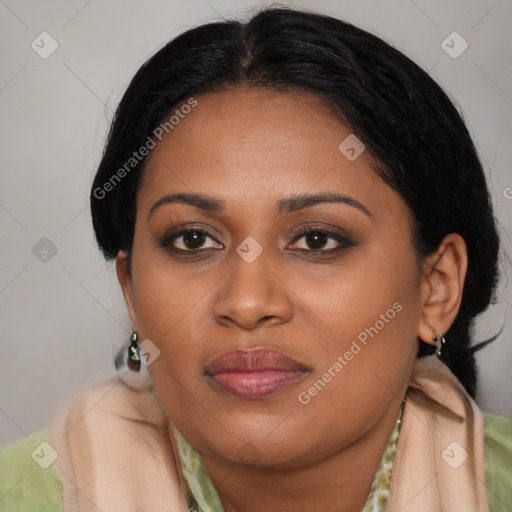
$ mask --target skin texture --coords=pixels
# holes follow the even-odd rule
[[[126,253],[120,252],[115,263],[132,323],[141,340],[149,339],[162,351],[149,368],[156,391],[171,420],[200,453],[227,512],[273,510],[329,511],[335,502],[339,510],[360,511],[365,502],[375,472],[394,425],[417,354],[419,338],[431,344],[433,335],[446,333],[460,306],[467,261],[465,243],[458,234],[447,235],[436,252],[420,263],[412,245],[412,219],[406,203],[374,172],[375,162],[367,151],[351,162],[337,148],[352,131],[315,97],[299,92],[282,93],[259,89],[240,88],[196,97],[198,104],[151,152],[137,198],[137,219],[130,267]],[[311,368],[301,380],[260,400],[246,401],[215,388],[204,374],[205,364],[219,354],[237,348],[273,347]],[[357,354],[308,404],[299,403],[298,394],[308,390],[350,347],[360,333],[374,324],[397,302],[403,307]],[[359,201],[370,213],[344,203],[323,203],[289,213],[278,213],[275,202],[289,195],[323,192],[337,192]],[[177,192],[210,194],[225,202],[225,211],[207,212],[188,204],[170,203],[150,210],[164,195]],[[183,236],[169,242],[169,235],[187,227],[201,228],[209,233],[191,249]],[[300,233],[307,227],[331,231],[350,239],[348,245],[329,238],[315,246],[315,240]],[[235,250],[248,236],[254,238],[264,251],[250,264]],[[243,462],[248,453],[253,455],[253,464]],[[173,246],[190,252],[172,252]],[[325,253],[341,245],[339,252]]]

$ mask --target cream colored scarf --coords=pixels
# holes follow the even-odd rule
[[[176,444],[171,425],[152,391],[135,391],[113,378],[85,391],[66,409],[50,428],[50,441],[60,454],[56,462],[63,479],[64,512],[157,512],[188,512],[186,484],[182,473]],[[453,512],[488,512],[485,473],[483,417],[477,406],[447,367],[433,355],[417,360],[412,374],[393,466],[391,484],[386,512]]]

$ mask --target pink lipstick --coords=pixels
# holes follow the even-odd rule
[[[310,368],[303,364],[275,350],[264,348],[245,350],[240,349],[227,352],[222,354],[206,365],[205,373],[216,386],[233,395],[246,400],[257,400],[269,395],[297,381],[306,375]]]

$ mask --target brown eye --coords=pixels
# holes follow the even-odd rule
[[[294,241],[295,246],[299,240],[304,239],[307,247],[303,248],[299,248],[297,250],[315,252],[324,252],[328,253],[337,251],[346,248],[355,246],[347,237],[340,234],[324,230],[314,229],[308,228],[301,233]]]
[[[308,232],[304,237],[310,249],[316,250],[323,249],[328,241],[330,237],[326,233],[322,232]]]
[[[163,241],[163,245],[172,251],[180,251],[189,252],[196,251],[200,249],[217,249],[219,245],[205,230],[193,228],[185,229],[168,237]],[[205,242],[209,239],[216,243],[212,246],[204,247]]]

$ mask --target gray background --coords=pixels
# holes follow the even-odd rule
[[[221,0],[157,1],[139,2],[115,0],[31,1],[0,0],[1,72],[0,76],[1,160],[0,214],[0,310],[1,332],[0,383],[0,446],[16,440],[46,425],[56,413],[79,389],[113,373],[113,355],[128,338],[130,326],[112,266],[106,265],[94,243],[88,204],[89,185],[99,162],[109,120],[129,81],[141,64],[170,38],[193,26],[216,19],[235,16],[245,18],[266,2]],[[444,0],[333,1],[326,0],[281,3],[333,15],[369,30],[399,48],[431,74],[457,102],[478,147],[488,177],[502,236],[502,279],[496,304],[480,317],[476,331],[477,338],[493,335],[504,325],[501,337],[478,355],[481,372],[479,403],[485,411],[512,416],[512,339],[510,265],[512,221],[512,137],[512,47],[511,42],[512,6],[511,0]],[[30,45],[45,30],[59,43],[56,51],[44,60]],[[458,58],[450,57],[440,44],[455,30],[470,44]],[[46,236],[58,252],[39,253],[50,246]],[[462,47],[454,40],[455,51]]]

